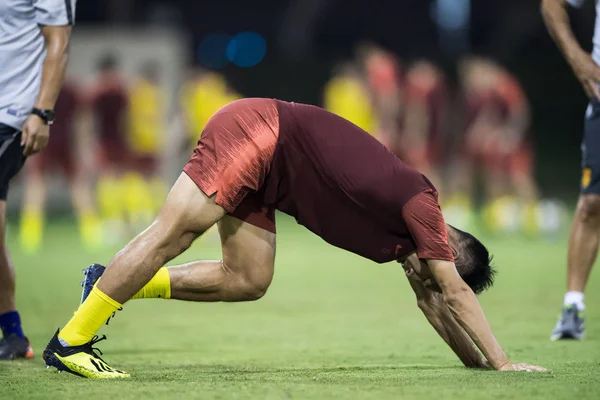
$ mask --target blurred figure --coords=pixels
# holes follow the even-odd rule
[[[46,150],[32,157],[31,161],[26,167],[24,200],[20,228],[20,239],[23,250],[30,253],[38,251],[42,242],[48,178],[54,172],[58,172],[69,181],[71,200],[79,226],[82,243],[85,247],[91,250],[96,249],[100,244],[101,237],[99,219],[97,215],[92,192],[90,172],[80,156],[83,152],[84,142],[78,123],[80,113],[81,99],[77,89],[73,82],[66,80],[55,105],[56,117],[52,127],[52,133]]]
[[[185,147],[187,152],[194,147],[200,134],[214,113],[224,106],[242,97],[229,87],[223,75],[218,73],[204,70],[200,68],[196,68],[191,73],[189,78],[183,85],[180,95],[180,102],[186,134],[188,134]]]
[[[359,46],[357,53],[358,59],[366,75],[371,99],[376,118],[375,136],[389,149],[393,151],[397,148],[398,129],[402,110],[402,93],[401,68],[399,60],[392,54],[373,44],[367,43]]]
[[[365,80],[361,74],[359,69],[353,62],[346,62],[334,68],[332,79],[326,85],[324,91],[324,108],[348,120],[369,133],[374,134],[375,126],[375,117]]]
[[[132,168],[125,176],[125,193],[127,213],[131,222],[137,226],[147,224],[158,211],[167,193],[167,184],[161,176],[160,169],[166,131],[166,104],[160,84],[160,73],[159,66],[153,62],[147,62],[142,67],[130,92],[129,101],[129,125],[128,146],[132,153]]]
[[[405,80],[404,118],[402,124],[402,132],[399,139],[398,156],[427,176],[439,189],[442,185],[440,174],[444,157],[444,131],[447,127],[446,114],[448,100],[444,74],[437,66],[427,61],[418,61],[408,69]]]
[[[580,194],[571,229],[568,248],[568,265],[567,288],[561,317],[551,335],[551,340],[564,339],[583,339],[585,325],[583,315],[585,307],[584,298],[584,291],[597,256],[600,239],[600,157],[598,153],[600,146],[600,24],[598,20],[600,3],[596,2],[596,16],[593,53],[589,54],[581,48],[572,32],[567,11],[567,3],[578,7],[584,4],[584,0],[542,0],[542,14],[549,31],[563,53],[590,100],[585,116],[584,133],[582,144],[582,174]]]
[[[98,200],[106,228],[106,237],[110,240],[118,239],[124,232],[125,226],[124,222],[125,212],[124,186],[122,180],[124,174],[130,165],[131,156],[127,144],[127,132],[128,94],[124,78],[120,70],[117,59],[114,55],[110,54],[103,57],[98,64],[98,76],[86,99],[86,122],[87,128],[94,132],[98,145],[101,170],[98,182],[97,192]]]
[[[485,194],[484,218],[487,226],[493,230],[498,229],[498,224],[508,224],[510,230],[518,227],[521,222],[515,212],[503,212],[509,208],[522,207],[526,226],[532,220],[538,193],[533,174],[533,155],[527,136],[530,121],[528,104],[524,93],[517,80],[504,69],[491,60],[477,57],[471,57],[462,61],[459,69],[465,110],[464,123],[464,135],[465,165],[462,172],[463,184],[468,193],[473,193],[473,176],[477,171],[481,171]],[[512,221],[506,221],[507,214],[512,217]],[[517,197],[518,204],[509,199]]]

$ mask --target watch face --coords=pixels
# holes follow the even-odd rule
[[[54,110],[45,110],[46,118],[48,122],[53,122],[55,118],[55,114]]]

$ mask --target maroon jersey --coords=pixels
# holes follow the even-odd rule
[[[243,99],[224,107],[207,124],[192,158],[184,170],[208,196],[216,193],[216,202],[232,215],[246,222],[274,231],[269,222],[273,222],[275,209],[292,216],[301,224],[331,244],[380,263],[400,259],[416,250],[421,258],[452,260],[452,253],[448,245],[445,226],[437,200],[435,188],[423,175],[405,164],[369,134],[345,119],[317,107],[267,99]]]
[[[79,94],[76,87],[71,82],[65,82],[63,85],[55,105],[56,117],[51,129],[51,133],[47,151],[70,149],[74,140],[74,125],[80,105],[80,101]]]
[[[115,78],[105,79],[101,78],[87,100],[88,106],[93,114],[98,132],[99,138],[102,142],[115,147],[126,147],[126,135],[124,131],[124,122],[128,107],[128,98],[126,89],[119,79]]]

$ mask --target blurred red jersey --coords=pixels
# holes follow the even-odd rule
[[[104,163],[111,165],[122,165],[129,161],[126,133],[126,117],[128,110],[128,97],[127,88],[120,77],[110,76],[100,78],[87,97],[86,102],[86,106],[93,116],[98,137],[102,150],[102,156]]]
[[[50,138],[47,146],[40,154],[35,156],[32,163],[35,171],[39,173],[43,173],[53,169],[58,166],[66,176],[71,176],[75,168],[75,136],[77,133],[75,130],[77,117],[81,106],[81,98],[76,85],[70,81],[65,81],[61,90],[55,106],[56,117],[50,131]]]
[[[448,95],[447,88],[443,76],[440,72],[435,76],[422,74],[418,71],[414,71],[406,75],[405,84],[404,99],[405,111],[400,129],[400,135],[415,134],[415,132],[407,132],[411,127],[407,125],[406,120],[415,107],[424,111],[424,115],[426,128],[424,132],[416,132],[426,142],[425,153],[417,156],[426,158],[423,161],[430,165],[437,165],[442,161],[444,150],[444,144],[446,124],[446,115],[448,103]],[[411,148],[405,148],[401,145],[397,152],[402,158],[410,163],[411,153]]]

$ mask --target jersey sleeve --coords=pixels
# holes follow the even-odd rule
[[[75,17],[76,0],[34,0],[35,14],[35,20],[39,25],[60,26],[74,25]]]
[[[430,191],[426,191],[419,194],[412,198],[403,208],[402,213],[405,223],[416,245],[417,250],[417,254],[420,259],[430,259],[454,262],[453,254],[448,242],[448,236],[444,219],[435,194]]]
[[[568,3],[574,7],[578,8],[582,7],[582,6],[585,2],[585,0],[567,0]]]

